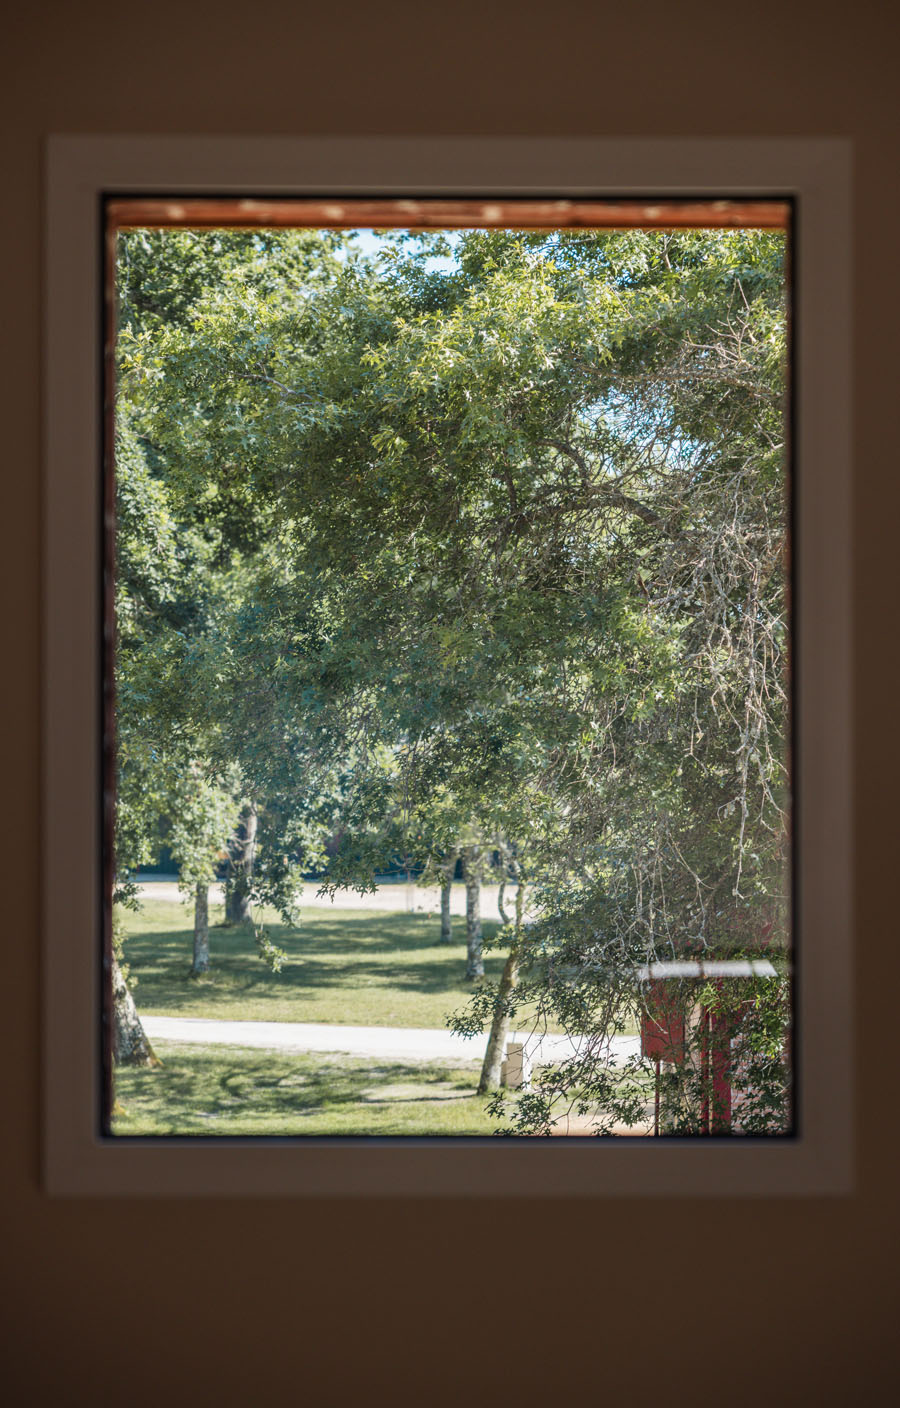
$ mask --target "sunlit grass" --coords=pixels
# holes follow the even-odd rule
[[[388,1027],[445,1028],[447,1014],[463,1006],[472,989],[465,979],[464,920],[455,918],[452,944],[440,944],[438,916],[358,910],[312,909],[303,914],[299,928],[291,928],[264,913],[273,942],[288,955],[281,973],[273,974],[259,958],[251,929],[214,927],[223,920],[222,906],[210,906],[210,972],[203,977],[190,977],[192,940],[191,909],[177,902],[147,899],[139,913],[120,910],[126,935],[125,958],[137,984],[133,992],[140,1012],[236,1020],[266,1020]],[[485,955],[486,976],[498,979],[506,954],[498,950]],[[497,923],[484,922],[485,936],[496,933]]]
[[[191,977],[192,915],[190,907],[174,901],[147,899],[139,912],[120,909],[127,963],[138,1009],[144,1014],[229,1020],[303,1022],[356,1026],[445,1029],[448,1015],[464,1008],[473,988],[465,979],[464,919],[454,916],[452,943],[439,943],[439,917],[416,913],[310,908],[304,912],[298,928],[283,925],[273,911],[262,913],[274,943],[288,955],[282,971],[274,973],[260,960],[251,927],[222,927],[223,905],[210,905],[210,972],[200,977]],[[497,948],[484,954],[486,978],[498,980],[507,954]],[[483,927],[486,939],[497,932],[498,923],[485,920]],[[521,1011],[517,1026],[532,1028],[528,1010]],[[560,1031],[558,1024],[539,1022],[541,1029]],[[624,1030],[634,1033],[636,1024],[629,1020]]]
[[[120,1110],[112,1131],[118,1135],[259,1136],[492,1135],[498,1126],[485,1113],[486,1099],[475,1094],[479,1066],[441,1063],[409,1065],[344,1057],[261,1051],[221,1046],[158,1042],[155,1047],[164,1065],[155,1069],[119,1069],[116,1074],[116,1097]]]

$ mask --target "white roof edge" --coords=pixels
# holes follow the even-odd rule
[[[638,980],[643,982],[667,978],[750,977],[772,978],[777,976],[775,966],[767,959],[740,959],[736,960],[682,960],[654,962],[643,966],[637,970]]]

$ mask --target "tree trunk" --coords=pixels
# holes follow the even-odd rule
[[[445,882],[441,887],[441,920],[440,943],[450,943],[452,939],[451,904],[451,882]]]
[[[498,843],[501,865],[497,904],[499,916],[504,926],[510,926],[510,919],[505,907],[505,900],[507,885],[512,874],[518,875],[518,869],[512,867],[512,858],[509,844],[501,837]],[[517,924],[521,922],[520,908],[516,906]]]
[[[524,894],[524,885],[520,878],[516,895],[515,937],[510,949],[502,974],[496,1001],[492,1023],[478,1087],[479,1095],[499,1089],[502,1063],[510,1025],[509,997],[517,982],[519,966],[518,940],[521,929]],[[502,909],[503,922],[508,922]]]
[[[118,962],[114,957],[112,963],[113,995],[115,1030],[114,1058],[117,1065],[152,1067],[160,1064],[145,1034],[132,997]]]
[[[195,903],[192,974],[206,973],[209,968],[209,932],[208,909],[208,884],[202,883],[197,885],[195,892]]]
[[[467,948],[466,979],[472,981],[483,976],[484,970],[482,951],[483,942],[480,909],[481,870],[480,866],[481,858],[480,847],[467,847],[464,852],[464,868],[466,891],[466,936]]]
[[[454,849],[447,858],[443,868],[445,879],[441,887],[441,920],[440,943],[452,943],[451,897],[452,893],[452,882],[459,853]]]
[[[510,922],[505,908],[505,896],[507,883],[507,879],[504,874],[499,882],[497,903],[498,905],[498,912],[502,923],[505,927]]]
[[[510,1016],[507,1004],[509,996],[517,981],[519,962],[517,949],[512,947],[505,963],[496,1000],[494,1014],[478,1087],[478,1093],[482,1094],[499,1089],[504,1052],[509,1030]]]
[[[230,925],[250,922],[252,916],[249,895],[254,865],[258,824],[258,815],[254,804],[248,804],[242,810],[235,836],[231,844],[231,862],[226,891],[226,905],[225,922]]]

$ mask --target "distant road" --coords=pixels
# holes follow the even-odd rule
[[[334,900],[318,895],[319,884],[315,882],[304,882],[299,900],[300,908],[364,909],[391,912],[431,914],[437,916],[440,911],[440,891],[438,887],[421,887],[400,882],[379,882],[376,892],[362,895],[354,891],[339,891]],[[142,897],[173,902],[184,901],[174,875],[142,879],[138,886],[138,892]],[[500,919],[497,904],[499,885],[483,885],[481,893],[481,912],[484,919]],[[451,891],[451,913],[457,916],[465,915],[465,887],[461,884],[454,884]],[[215,884],[210,887],[211,903],[224,903],[223,885]],[[509,885],[506,892],[507,910],[511,913],[515,897],[516,885]]]
[[[446,1030],[363,1027],[305,1023],[241,1021],[142,1015],[141,1020],[149,1039],[189,1043],[216,1044],[283,1051],[335,1053],[361,1057],[413,1062],[456,1061],[482,1061],[487,1035],[466,1039]],[[562,1035],[522,1035],[528,1057],[539,1064],[562,1060],[578,1052],[578,1040]],[[623,1062],[640,1051],[640,1037],[620,1036],[609,1039],[609,1058],[615,1065]]]

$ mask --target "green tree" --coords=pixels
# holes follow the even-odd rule
[[[766,918],[773,946],[783,945],[786,914],[784,356],[782,236],[763,232],[465,232],[452,275],[429,272],[433,239],[392,237],[377,260],[346,259],[314,288],[213,290],[194,304],[192,319],[132,344],[129,355],[143,423],[166,459],[168,489],[180,503],[201,503],[215,523],[251,522],[270,564],[247,593],[253,626],[238,637],[258,697],[253,716],[267,787],[322,800],[344,839],[329,873],[335,883],[370,881],[374,863],[404,844],[443,787],[465,827],[478,826],[491,797],[529,821],[535,924],[517,927],[518,999],[597,1041],[519,1107],[525,1128],[546,1128],[555,1102],[573,1091],[633,1118],[597,1052],[636,1004],[634,969],[656,955],[753,947]],[[483,833],[513,845],[521,827]],[[251,775],[247,732],[240,766]]]
[[[236,778],[231,788],[224,788],[204,776],[201,765],[193,761],[177,778],[170,797],[172,819],[168,834],[171,851],[179,866],[179,884],[183,891],[194,899],[195,913],[191,973],[197,975],[209,969],[209,936],[208,893],[237,822],[239,785]]]

